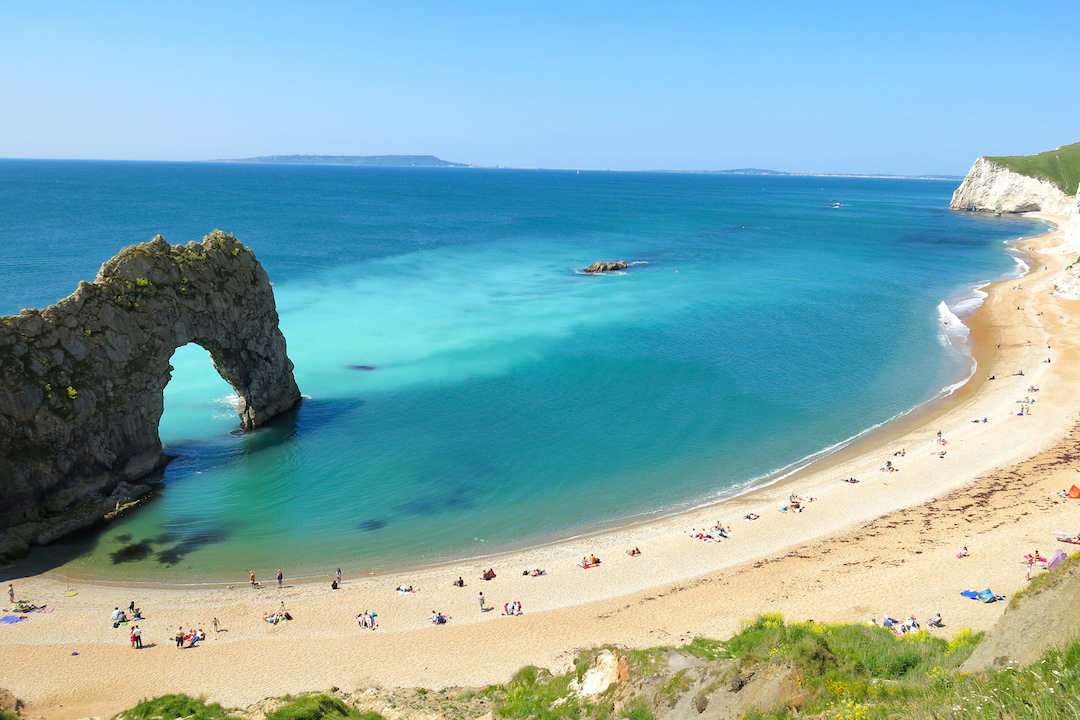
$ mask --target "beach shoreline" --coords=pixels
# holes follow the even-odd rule
[[[993,517],[964,521],[987,526],[968,541],[974,552],[957,574],[954,543],[969,537],[972,527],[958,526],[936,532],[888,520],[932,509],[994,476],[1070,442],[1078,418],[1069,401],[1080,391],[1079,339],[1067,324],[1068,311],[1080,307],[1047,294],[1068,262],[1059,255],[1037,255],[1063,232],[1061,218],[1034,215],[1055,225],[1051,232],[1017,243],[1032,260],[1027,276],[986,286],[987,298],[967,322],[977,371],[962,388],[870,433],[778,481],[715,504],[523,550],[358,578],[349,576],[340,591],[328,590],[330,577],[253,590],[243,583],[184,586],[80,580],[51,572],[13,579],[19,596],[55,607],[53,612],[7,628],[0,649],[0,676],[43,719],[111,714],[147,696],[183,691],[238,706],[267,696],[328,687],[480,685],[504,680],[524,663],[558,667],[578,648],[607,643],[641,646],[682,643],[698,635],[724,636],[757,612],[780,611],[794,618],[855,622],[914,599],[917,588],[937,603],[911,612],[946,611],[950,629],[986,629],[1001,612],[994,606],[967,607],[944,591],[974,568],[1001,594],[1022,588],[1023,574],[981,555],[980,537],[1000,536],[1009,549],[1048,537],[1044,524],[1068,519],[1056,502],[1042,517],[1006,522]],[[144,631],[159,647],[135,655],[127,646],[126,635],[105,623],[110,610],[132,598],[148,613]],[[202,649],[178,656],[165,645],[177,624],[208,626],[216,616],[230,632],[212,637]],[[521,600],[527,614],[513,619],[479,611],[475,592],[482,589],[496,608],[511,600]],[[732,538],[713,543],[690,538],[690,529],[708,529],[718,521],[732,528]],[[379,612],[380,632],[360,632],[352,616],[367,608]],[[113,667],[143,670],[134,682],[118,686],[105,680]],[[260,620],[283,602],[297,620],[276,627]],[[791,494],[814,497],[800,513],[779,511]],[[1018,397],[1036,394],[1031,416],[1016,417]],[[602,557],[602,566],[584,571],[574,564],[588,553]],[[430,628],[429,609],[450,613],[450,625]],[[401,583],[420,587],[420,593],[399,595],[392,589]],[[243,679],[222,677],[214,667],[232,667]],[[499,575],[488,583],[478,577],[490,565]],[[900,537],[895,546],[877,548],[882,536]],[[535,567],[548,573],[536,578],[520,574]],[[926,562],[947,570],[930,577]],[[643,549],[639,558],[624,554],[630,546]],[[450,585],[459,575],[466,579],[465,589]],[[335,654],[319,652],[345,642]],[[880,471],[889,461],[899,472]],[[948,444],[936,442],[939,429]],[[1073,468],[1052,466],[1067,475]]]
[[[962,319],[970,332],[965,345],[975,364],[973,373],[950,392],[947,385],[937,395],[875,426],[863,430],[854,436],[761,476],[727,489],[722,497],[691,506],[672,510],[660,510],[605,522],[579,533],[567,536],[558,534],[550,539],[530,540],[518,546],[504,547],[489,553],[414,564],[397,564],[392,567],[368,569],[362,573],[367,577],[438,573],[464,564],[487,563],[502,563],[526,553],[594,539],[598,541],[609,535],[648,527],[657,523],[676,522],[705,513],[721,512],[731,502],[751,500],[758,493],[773,487],[784,487],[861,455],[874,451],[935,420],[975,395],[983,386],[985,379],[984,369],[990,368],[995,356],[987,342],[992,329],[979,316],[986,301],[985,297],[972,312]],[[180,582],[162,579],[113,579],[67,572],[61,567],[42,572],[62,582],[94,583],[106,586],[145,589],[168,588],[210,588],[246,582],[247,569],[239,568],[235,579],[197,579]],[[1045,238],[1056,237],[1066,218],[1035,212],[1024,215],[1047,223],[1050,229],[1046,233],[1009,242],[1011,246],[1026,257],[1030,271],[1036,260],[1027,249],[1030,243],[1038,244]],[[322,583],[327,575],[321,573],[294,577],[291,583]],[[970,288],[987,292],[996,286],[1021,280],[1022,275]],[[31,562],[29,568],[39,567],[42,563]],[[21,569],[21,561],[14,566]]]

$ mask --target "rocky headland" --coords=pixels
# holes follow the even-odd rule
[[[1050,180],[1021,174],[987,157],[977,159],[968,174],[954,193],[950,205],[950,209],[1006,213],[1018,213],[1039,211],[1059,215],[1068,215],[1076,201]]]
[[[81,282],[74,294],[45,309],[24,309],[20,315],[0,317],[0,560],[19,555],[33,543],[42,544],[94,522],[151,491],[150,485],[136,483],[167,463],[157,429],[163,410],[163,391],[171,376],[170,357],[178,347],[193,342],[209,350],[216,370],[237,391],[240,425],[248,431],[296,405],[301,399],[281,331],[270,280],[250,249],[226,233],[215,231],[200,242],[172,246],[158,235],[149,242],[128,247],[103,265],[93,283]]]
[[[1038,155],[1003,158],[982,157],[976,160],[968,174],[953,195],[949,209],[1002,213],[1039,212],[1056,216],[1055,220],[1064,223],[1064,231],[1061,243],[1042,252],[1057,254],[1080,255],[1080,196],[1067,194],[1066,190],[1075,190],[1075,176],[1065,172],[1080,151],[1076,144]],[[1057,294],[1068,299],[1080,299],[1080,261],[1071,265],[1063,275],[1056,289]],[[1039,168],[1038,159],[1051,155],[1060,171],[1058,177],[1052,179],[1046,173],[1033,170],[1028,174],[1007,166],[1007,161],[1019,168]]]

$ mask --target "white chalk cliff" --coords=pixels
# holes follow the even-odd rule
[[[1066,225],[1063,242],[1060,246],[1053,248],[1051,252],[1074,254],[1080,255],[1080,195],[1078,195]],[[1080,256],[1075,263],[1069,266],[1058,286],[1057,294],[1065,298],[1075,300],[1080,299]]]
[[[982,156],[976,161],[958,189],[953,193],[950,209],[1013,213],[1040,211],[1053,214],[1066,215],[1073,211],[1076,200],[1065,193],[1050,181],[1019,174]]]

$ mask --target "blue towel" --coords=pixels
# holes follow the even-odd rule
[[[979,592],[972,590],[966,590],[959,593],[963,596],[972,599],[977,599],[979,596]]]
[[[990,589],[986,589],[978,594],[978,599],[985,603],[990,603],[994,602],[998,599]]]
[[[25,618],[12,615],[8,615],[0,618],[0,623],[13,624],[21,621],[27,619]]]

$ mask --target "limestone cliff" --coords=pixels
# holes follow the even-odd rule
[[[954,192],[950,205],[950,209],[1016,213],[1036,211],[1065,215],[1070,212],[1074,199],[1067,195],[1052,182],[1020,174],[984,157],[976,161],[958,189]]]
[[[278,321],[271,283],[251,250],[231,236],[217,230],[200,242],[171,246],[159,236],[147,243],[128,247],[103,265],[93,283],[82,282],[74,294],[43,310],[29,309],[0,321],[0,557],[24,550],[28,542],[44,542],[99,520],[109,510],[149,491],[148,487],[128,484],[162,467],[166,461],[157,430],[163,407],[163,390],[170,378],[170,359],[175,349],[193,341],[208,350],[219,373],[238,392],[241,427],[251,430],[298,403],[300,396]]]

